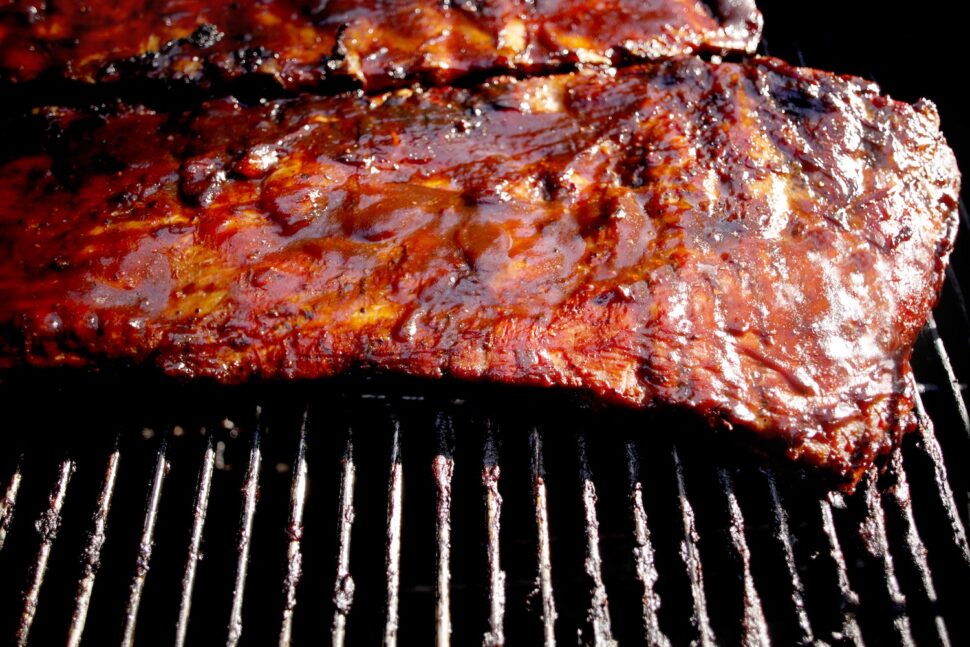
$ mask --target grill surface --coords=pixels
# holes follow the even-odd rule
[[[225,393],[158,383],[152,397],[107,411],[91,407],[91,380],[69,385],[56,399],[64,408],[14,421],[21,450],[5,457],[0,556],[0,628],[18,644],[60,642],[67,635],[69,644],[262,644],[280,642],[490,644],[744,644],[833,643],[962,644],[969,639],[962,585],[970,571],[970,555],[959,512],[966,509],[966,486],[951,490],[941,447],[922,402],[923,431],[910,438],[879,480],[868,480],[854,498],[820,497],[809,481],[724,456],[722,442],[669,444],[667,438],[690,421],[625,412],[595,411],[562,395],[454,387],[427,397],[425,383],[379,380],[331,382],[328,394],[309,384]],[[939,439],[965,448],[967,431],[948,383],[920,387],[934,418],[949,421]],[[931,325],[923,336],[924,355],[945,375],[947,357]],[[133,416],[154,419],[141,433],[132,428]],[[101,377],[98,392],[122,388]],[[230,415],[207,419],[214,410]]]
[[[911,436],[880,478],[867,480],[854,497],[824,496],[796,474],[757,467],[718,439],[683,429],[695,423],[679,417],[591,409],[568,395],[382,378],[351,378],[320,383],[220,389],[206,385],[179,386],[153,377],[104,376],[39,375],[0,387],[6,414],[0,470],[0,638],[16,644],[229,644],[338,644],[703,644],[968,644],[970,636],[964,596],[970,561],[966,535],[970,430],[965,399],[970,340],[965,296],[957,280],[970,236],[970,217],[962,210],[962,239],[942,297],[939,324],[931,319],[916,349],[921,431]],[[763,1],[771,43],[774,3]],[[798,61],[801,50],[769,51]],[[49,406],[28,405],[40,390]]]

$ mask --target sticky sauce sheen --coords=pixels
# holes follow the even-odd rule
[[[0,365],[81,365],[122,358],[155,363],[169,373],[226,381],[328,376],[358,365],[408,373],[582,389],[605,400],[639,407],[670,406],[693,410],[719,426],[740,427],[781,442],[793,459],[819,465],[850,483],[911,424],[910,348],[935,300],[955,230],[959,176],[931,105],[894,103],[862,81],[794,68],[770,59],[722,66],[684,59],[610,72],[589,72],[523,80],[497,79],[473,89],[402,90],[381,96],[301,97],[246,108],[228,99],[211,102],[192,115],[163,116],[141,107],[104,116],[52,109],[46,120],[49,141],[43,154],[14,159],[0,173]]]
[[[315,89],[335,80],[356,82],[369,89],[399,87],[415,80],[440,85],[471,75],[514,70],[529,73],[552,71],[578,62],[611,63],[624,56],[646,60],[697,52],[755,51],[763,21],[752,0],[722,0],[713,4],[696,0],[485,0],[445,2],[438,0],[206,0],[137,0],[46,2],[15,0],[0,12],[0,81],[24,82],[39,79],[65,79],[90,83],[152,79],[210,85],[250,77],[269,79],[286,89]]]

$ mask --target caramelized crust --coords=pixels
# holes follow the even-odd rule
[[[792,459],[820,466],[850,484],[912,424],[909,353],[939,290],[955,232],[959,174],[932,105],[894,103],[865,81],[792,67],[771,59],[718,66],[687,58],[612,72],[588,72],[524,80],[496,79],[480,87],[282,100],[247,107],[225,98],[190,114],[170,116],[134,106],[106,116],[59,108],[47,113],[49,140],[43,153],[23,156],[0,167],[0,351],[2,365],[81,366],[119,359],[156,364],[170,374],[235,382],[252,378],[314,378],[362,365],[406,373],[580,389],[608,401],[636,407],[667,406],[694,411],[718,426],[743,428],[783,445]]]
[[[622,58],[652,59],[697,52],[753,51],[760,36],[761,18],[752,0],[396,0],[214,0],[163,0],[63,1],[14,0],[0,3],[0,78],[20,82],[41,78],[56,78],[86,82],[155,79],[201,83],[228,81],[254,75],[271,78],[285,88],[316,88],[329,79],[354,79],[369,89],[402,85],[415,78],[441,84],[467,75],[516,70],[526,72],[549,71],[578,62],[616,62]]]

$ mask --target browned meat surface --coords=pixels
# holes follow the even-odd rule
[[[716,425],[746,429],[783,444],[792,459],[821,466],[850,484],[912,424],[909,352],[937,296],[955,231],[959,175],[932,105],[894,103],[864,81],[786,66],[774,60],[716,65],[689,58],[623,70],[491,82],[481,87],[281,100],[247,108],[227,98],[174,117],[132,107],[107,116],[52,108],[45,151],[0,166],[0,355],[3,365],[89,365],[117,359],[155,363],[170,374],[232,382],[258,377],[311,378],[362,366],[414,374],[576,388],[634,407],[669,406],[696,412]]]
[[[701,51],[753,51],[760,35],[761,17],[751,0],[301,0],[126,0],[102,1],[0,0],[0,78],[20,82],[41,78],[60,78],[85,82],[149,79],[207,82],[259,75],[271,78],[286,88],[313,88],[332,78],[354,79],[371,88],[401,85],[412,78],[444,83],[468,74],[508,70],[543,71],[578,62],[615,62],[624,57],[651,59]]]

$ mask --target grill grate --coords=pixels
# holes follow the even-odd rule
[[[211,488],[215,459],[215,454],[212,442],[211,436],[206,435],[206,439],[195,502],[193,508],[193,520],[191,532],[191,536],[182,584],[182,588],[178,618],[176,626],[176,637],[175,642],[177,647],[183,647],[185,643],[191,609],[193,591],[196,573],[201,556],[201,550],[202,533],[205,522]],[[301,449],[303,440],[301,436]]]
[[[500,541],[502,498],[499,492],[499,483],[501,472],[499,465],[498,442],[494,425],[488,420],[486,427],[483,455],[482,483],[485,493],[487,539],[486,544],[488,568],[489,612],[489,630],[484,637],[483,644],[487,647],[493,647],[504,644],[505,584],[505,573],[501,570],[500,557]]]
[[[933,569],[934,551],[956,555],[957,570],[966,575],[969,565],[966,536],[932,424],[920,398],[918,412],[924,426],[904,454],[895,455],[879,487],[872,477],[849,502],[836,495],[816,502],[816,531],[837,597],[834,622],[817,619],[823,614],[809,599],[818,583],[802,581],[807,568],[797,545],[806,532],[804,519],[791,519],[790,508],[804,513],[798,486],[767,470],[737,471],[685,447],[670,446],[667,457],[648,439],[607,439],[591,437],[586,425],[600,415],[575,409],[570,415],[586,416],[575,433],[558,433],[552,458],[558,472],[554,489],[547,481],[549,433],[536,425],[523,432],[486,417],[481,435],[479,495],[483,501],[484,630],[478,638],[486,645],[514,643],[524,613],[508,614],[509,594],[521,584],[520,558],[506,564],[510,552],[506,497],[519,497],[518,462],[524,462],[532,529],[532,592],[525,596],[545,645],[574,634],[593,646],[617,644],[617,609],[639,608],[636,628],[642,641],[657,646],[687,638],[702,644],[725,643],[723,620],[710,614],[709,595],[738,590],[737,638],[744,645],[766,645],[790,633],[800,644],[820,640],[859,645],[880,641],[886,629],[872,630],[872,614],[860,625],[863,600],[889,619],[894,642],[917,645],[927,634],[935,644],[950,645],[952,632],[967,637],[954,603],[943,600]],[[262,563],[270,546],[256,542],[257,509],[286,501],[260,502],[261,481],[271,478],[264,464],[262,416],[257,416],[248,438],[235,425],[204,434],[188,515],[188,543],[181,576],[179,605],[168,622],[161,621],[153,603],[149,632],[168,625],[178,645],[191,643],[193,622],[216,622],[206,602],[204,618],[193,617],[196,582],[208,536],[231,529],[206,522],[215,482],[233,472],[226,454],[246,450],[245,470],[239,490],[235,574],[224,638],[231,645],[244,642],[248,625],[269,623],[272,613],[247,614],[246,594],[265,600],[264,591],[246,586],[251,565]],[[101,562],[131,557],[125,550],[104,551],[115,525],[113,498],[124,479],[122,455],[154,448],[147,484],[147,496],[124,603],[117,610],[123,644],[143,643],[141,603],[152,580],[170,575],[150,570],[160,540],[185,537],[163,529],[179,520],[161,518],[164,489],[173,469],[172,446],[189,443],[188,435],[169,432],[124,448],[126,438],[116,438],[104,464],[80,551],[80,569],[69,559],[58,563],[78,570],[68,634],[68,644],[81,645],[91,607],[97,608]],[[31,532],[31,511],[19,497],[35,475],[23,457],[14,464],[2,503],[3,553],[34,547],[34,558],[25,578],[5,577],[3,586],[23,584],[23,602],[14,634],[16,644],[27,645],[44,600],[53,553],[71,550],[61,546],[66,502],[85,497],[71,486],[77,472],[98,469],[93,461],[61,459],[30,539],[15,547],[9,542]],[[427,586],[434,594],[434,639],[441,646],[452,642],[454,591],[470,587],[467,577],[456,583],[452,568],[462,554],[453,552],[453,501],[468,464],[457,459],[475,438],[473,419],[458,425],[452,413],[439,412],[432,424],[434,448],[427,462],[434,490],[434,578]],[[314,613],[301,598],[306,514],[320,466],[312,420],[324,411],[310,406],[285,439],[296,443],[291,466],[287,466],[288,502],[277,587],[281,590],[280,616],[276,614],[279,644],[290,644],[299,634],[299,612]],[[405,439],[419,436],[417,425],[388,416],[390,469],[386,472],[383,643],[395,645],[401,631],[415,631],[413,617],[401,625],[401,600],[422,591],[406,573],[403,547],[409,540],[404,492],[422,448],[409,449]],[[354,606],[356,586],[350,546],[359,541],[355,526],[355,433],[349,430],[337,455],[336,579],[333,586],[331,643],[346,644],[350,619],[374,608]],[[624,460],[625,526],[631,588],[617,585],[616,518],[602,525],[600,506],[606,501],[609,516],[617,516],[614,498],[599,500],[598,485],[606,481],[614,495],[617,479],[597,477],[593,464],[612,465],[614,457]],[[557,556],[571,557],[548,502],[555,497],[580,504],[581,570],[557,570]],[[914,509],[906,463],[921,461],[931,469],[921,487],[935,496],[922,498],[923,518]],[[668,518],[675,519],[680,568],[673,567],[663,534]],[[575,600],[566,600],[569,615],[557,615],[557,604],[585,589],[585,614],[574,616]],[[782,574],[774,580],[764,578],[766,554],[781,556]],[[664,488],[675,494],[676,509],[647,514],[665,496]],[[949,533],[935,533],[936,547],[924,544],[922,527],[947,527]],[[573,462],[575,492],[565,492],[562,467]],[[668,616],[680,604],[688,612],[687,632]],[[779,618],[779,604],[763,605],[764,595],[787,599]],[[715,543],[723,537],[726,560],[718,567]],[[676,601],[676,570],[687,595]],[[853,507],[859,510],[860,532],[852,532]],[[624,620],[621,637],[629,638],[631,623]],[[618,602],[618,596],[630,593],[635,601]],[[720,507],[724,525],[710,515]],[[463,620],[469,595],[461,595]],[[854,558],[843,552],[847,538]]]
[[[97,500],[97,506],[92,519],[93,528],[82,553],[82,570],[76,596],[77,603],[72,616],[67,642],[70,647],[77,647],[80,643],[85,626],[96,577],[100,565],[101,551],[107,536],[107,521],[116,482],[120,457],[120,451],[116,440],[116,446],[109,457],[102,489]]]
[[[535,503],[535,512],[538,565],[538,575],[542,604],[543,638],[545,645],[555,645],[555,624],[557,616],[553,594],[550,537],[547,498],[542,449],[542,439],[537,428],[533,428],[530,435],[531,453],[531,468],[530,475],[533,481],[533,492]]]
[[[136,562],[126,607],[122,644],[128,647],[133,646],[137,620],[145,584],[153,552],[155,531],[164,480],[169,468],[169,464],[166,459],[167,447],[167,438],[163,437],[158,450],[156,463],[149,493],[142,533],[138,546]]]
[[[24,594],[24,604],[16,634],[16,644],[20,647],[26,644],[36,614],[39,596],[47,571],[49,558],[60,528],[62,510],[70,481],[75,469],[74,461],[66,460],[61,463],[56,484],[49,498],[48,508],[41,516],[36,525],[37,532],[40,536],[40,544],[27,587]]]
[[[302,572],[302,559],[301,544],[303,536],[303,517],[307,491],[306,434],[307,412],[305,412],[300,430],[299,443],[295,460],[290,498],[290,511],[287,532],[289,540],[287,555],[287,568],[284,583],[285,600],[279,644],[290,644],[292,640],[292,626],[297,597],[297,588]]]
[[[403,492],[403,468],[401,444],[401,432],[399,423],[395,418],[392,422],[393,428],[390,475],[388,489],[386,559],[385,557],[386,591],[384,642],[385,647],[393,647],[397,645],[399,622],[400,583]]]
[[[452,632],[451,619],[450,587],[451,575],[450,571],[451,551],[451,502],[452,482],[454,471],[454,431],[449,417],[440,414],[436,423],[436,428],[438,450],[432,465],[438,494],[437,501],[436,532],[437,537],[436,564],[437,573],[436,586],[436,644],[440,646],[450,645]]]
[[[350,561],[351,532],[354,517],[353,498],[355,475],[352,432],[348,434],[342,461],[342,470],[340,487],[339,524],[339,548],[333,596],[335,609],[333,622],[332,641],[335,646],[343,646],[345,641],[346,622],[352,606],[354,591],[354,583],[349,571]]]
[[[841,599],[841,624],[833,636],[837,640],[842,640],[852,645],[863,645],[861,630],[856,619],[856,611],[859,605],[859,597],[853,589],[849,580],[848,569],[836,531],[832,507],[828,500],[822,499],[819,504],[823,531],[828,541],[829,556],[834,566],[838,589]]]
[[[790,583],[790,598],[792,602],[792,608],[797,619],[798,635],[798,643],[803,644],[815,643],[815,638],[805,608],[805,593],[801,578],[796,567],[793,544],[794,539],[789,526],[788,516],[782,504],[775,479],[770,473],[764,473],[770,495],[775,532],[774,537],[783,549],[786,570]]]
[[[699,538],[695,526],[695,518],[693,509],[687,497],[682,466],[676,447],[674,447],[672,454],[677,487],[677,496],[682,517],[683,536],[680,552],[690,580],[690,590],[693,607],[691,622],[700,644],[705,647],[713,644],[713,634],[710,624],[704,588],[703,571],[699,555]]]
[[[766,646],[770,644],[766,622],[760,596],[755,586],[751,570],[751,555],[745,537],[744,517],[734,490],[733,480],[728,471],[722,467],[718,471],[719,481],[726,497],[730,522],[729,529],[732,549],[742,568],[743,591],[742,644],[754,647]]]
[[[2,550],[7,536],[8,531],[13,521],[13,517],[21,481],[21,468],[19,462],[10,478],[4,497],[0,501],[0,550]]]

